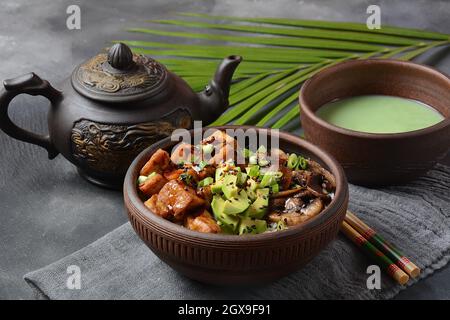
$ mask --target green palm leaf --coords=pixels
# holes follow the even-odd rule
[[[404,28],[389,26],[384,26],[380,29],[368,30],[367,25],[362,23],[344,22],[325,21],[315,20],[289,19],[281,18],[248,18],[225,16],[213,16],[205,14],[191,13],[181,13],[181,15],[211,19],[216,19],[236,21],[252,22],[286,26],[301,27],[322,29],[354,31],[376,34],[395,35],[395,36],[417,38],[431,40],[449,40],[449,34],[444,34],[408,28]]]
[[[227,123],[231,121],[245,112],[262,100],[273,94],[276,94],[281,89],[286,86],[292,86],[293,83],[298,84],[300,83],[299,79],[303,74],[313,70],[314,68],[318,68],[318,66],[314,65],[308,68],[290,75],[287,72],[282,75],[286,76],[267,87],[262,90],[258,91],[254,91],[254,94],[244,101],[240,103],[216,120],[212,125],[222,125]]]
[[[186,27],[238,31],[250,33],[255,33],[277,35],[297,37],[312,38],[327,39],[374,43],[381,44],[404,45],[412,45],[417,43],[419,41],[413,39],[395,36],[390,36],[349,31],[336,31],[328,30],[303,28],[303,29],[288,27],[290,28],[284,28],[280,27],[274,28],[258,26],[240,25],[213,23],[192,22],[176,20],[153,20],[156,23],[176,25]]]
[[[240,36],[232,36],[220,34],[213,34],[197,33],[174,31],[169,31],[140,28],[132,28],[127,31],[143,33],[169,37],[191,38],[198,39],[202,39],[214,41],[226,41],[239,43],[271,45],[292,47],[332,49],[343,50],[366,51],[366,52],[379,50],[381,47],[374,45],[347,41],[343,41],[319,39],[314,39],[306,38],[302,39],[293,37],[262,37]]]
[[[272,18],[254,18],[219,16],[212,16],[203,14],[181,13],[189,20],[155,20],[150,22],[159,28],[133,28],[128,31],[149,35],[149,39],[141,40],[120,40],[131,46],[134,52],[154,56],[171,70],[181,76],[196,91],[201,91],[209,81],[217,66],[224,57],[235,54],[243,56],[244,60],[234,74],[229,99],[231,107],[211,125],[236,124],[253,124],[275,128],[280,128],[300,123],[298,117],[300,110],[297,101],[299,86],[307,79],[325,67],[350,59],[391,58],[410,60],[435,47],[450,44],[450,35],[441,33],[387,26],[377,30],[368,30],[364,23]],[[184,44],[185,39],[196,39],[196,44]],[[181,40],[180,43],[173,43],[173,39]]]
[[[349,52],[344,52],[340,50],[320,49],[298,49],[282,47],[271,47],[263,46],[253,47],[238,45],[239,46],[227,45],[209,45],[203,44],[197,47],[190,44],[179,44],[144,41],[133,41],[122,40],[113,42],[122,42],[134,47],[141,48],[168,49],[179,50],[183,52],[187,50],[195,50],[199,51],[201,50],[217,52],[221,54],[220,58],[231,53],[238,51],[243,55],[249,55],[251,59],[255,54],[268,55],[274,55],[278,57],[294,58],[300,55],[305,56],[310,56],[328,58],[341,58],[351,53]]]

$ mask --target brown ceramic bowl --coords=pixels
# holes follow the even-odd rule
[[[337,234],[347,208],[348,200],[348,186],[343,170],[335,160],[317,147],[295,136],[279,132],[280,148],[285,151],[301,153],[319,162],[335,176],[337,185],[334,199],[324,211],[302,225],[278,232],[243,236],[219,234],[209,234],[192,231],[159,217],[145,207],[137,192],[136,183],[140,169],[158,148],[163,148],[169,151],[176,143],[166,139],[144,150],[132,163],[127,173],[124,183],[124,200],[130,221],[137,234],[156,255],[174,269],[190,278],[203,282],[220,285],[230,285],[253,284],[272,281],[296,270],[316,256]],[[223,130],[234,126],[216,127]],[[257,128],[258,131],[267,129]]]
[[[301,120],[307,140],[315,144],[335,157],[343,167],[349,182],[369,186],[399,184],[409,181],[423,174],[448,152],[450,144],[450,78],[432,68],[411,62],[372,59],[370,60],[358,60],[341,63],[323,70],[307,81],[300,90]],[[315,113],[325,103],[337,99],[366,94],[377,94],[397,96],[418,100],[435,108],[446,118],[441,123],[422,129],[403,133],[389,134],[378,134],[359,132],[338,127],[319,118]]]

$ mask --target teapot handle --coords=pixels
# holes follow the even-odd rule
[[[3,81],[4,89],[0,94],[0,129],[13,138],[41,146],[47,150],[49,159],[55,158],[59,153],[52,143],[49,135],[41,135],[22,129],[12,122],[8,114],[8,108],[12,99],[18,95],[23,93],[35,96],[38,95],[42,95],[48,99],[53,103],[62,98],[62,93],[51,86],[48,81],[42,79],[34,73],[30,73],[15,78]]]

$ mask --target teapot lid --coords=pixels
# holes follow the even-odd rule
[[[79,65],[72,73],[72,85],[79,93],[87,97],[98,101],[109,102],[128,102],[137,100],[147,98],[159,92],[166,86],[167,74],[168,73],[165,67],[154,59],[142,55],[134,54],[128,46],[122,43],[117,43],[110,48],[107,54],[101,53]]]

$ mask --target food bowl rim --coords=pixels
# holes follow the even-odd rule
[[[151,224],[153,227],[157,226],[160,231],[173,235],[177,234],[185,239],[189,239],[194,242],[203,240],[209,242],[213,241],[229,243],[231,242],[242,243],[260,242],[263,240],[271,240],[285,238],[289,238],[293,236],[307,231],[325,222],[339,212],[339,208],[343,206],[348,199],[348,184],[343,169],[334,158],[313,144],[295,135],[280,131],[278,131],[280,140],[285,140],[294,144],[300,148],[296,152],[306,150],[312,154],[319,161],[324,163],[328,170],[334,175],[336,182],[336,189],[335,194],[331,202],[321,213],[300,225],[287,228],[286,230],[270,232],[252,235],[237,235],[204,233],[191,230],[163,218],[155,214],[148,208],[144,204],[139,196],[136,181],[140,169],[136,166],[144,159],[148,160],[154,152],[160,148],[166,148],[177,143],[177,141],[171,141],[170,137],[164,139],[150,146],[141,152],[134,160],[130,166],[125,177],[123,190],[124,194],[125,202],[129,201],[140,214],[140,218]],[[203,127],[202,130],[211,129],[225,130],[230,128],[235,129],[248,129],[253,128],[257,130],[266,130],[270,132],[277,133],[272,129],[263,128],[252,126],[242,126],[226,125],[228,126]],[[195,129],[191,129],[191,134]]]

